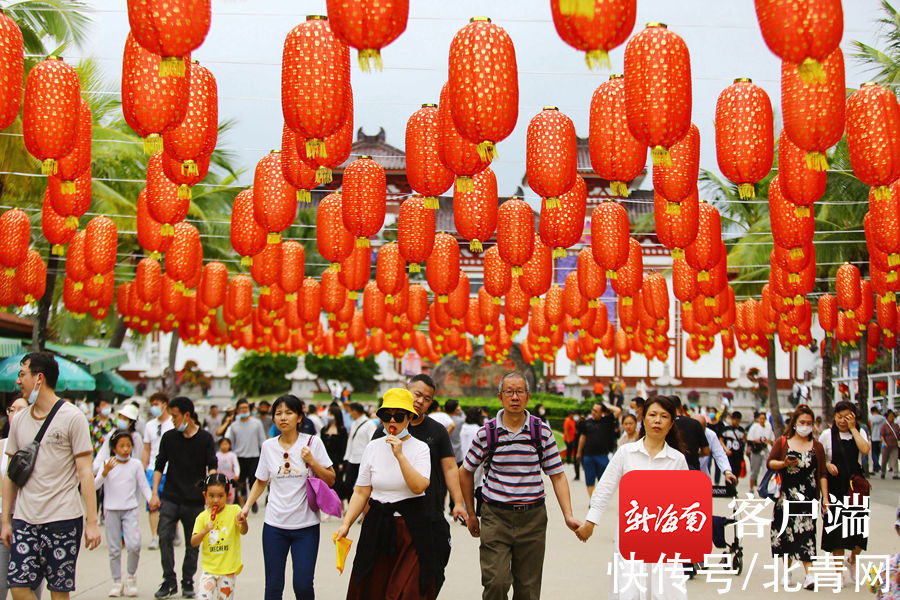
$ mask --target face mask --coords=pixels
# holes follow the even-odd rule
[[[812,432],[812,427],[810,426],[797,426],[796,429],[796,433],[801,436],[807,436],[811,434]]]
[[[538,413],[540,416],[544,416],[546,411],[543,408],[539,410]]]
[[[162,410],[161,406],[157,405],[152,405],[150,408],[150,412],[153,417],[157,417],[161,416],[162,412]]]
[[[38,383],[34,386],[27,399],[28,405],[32,405],[36,402],[42,382]]]
[[[574,416],[573,415],[573,419],[576,423],[577,422],[580,420],[580,416],[576,416],[578,415]]]
[[[120,462],[127,462],[130,460],[130,456],[122,457],[117,454],[116,453],[115,458]]]
[[[258,414],[259,414],[257,410],[254,410],[252,413],[253,416],[258,416]]]
[[[396,434],[395,435],[398,439],[402,439],[401,440],[410,435],[410,433],[408,430],[408,428],[404,428],[404,429]]]
[[[101,409],[100,413],[102,416],[106,416],[108,417],[111,413],[111,409],[110,407],[106,407],[106,408]]]
[[[116,422],[116,426],[119,430],[123,430],[123,431],[128,429],[130,425],[130,423],[128,420],[119,418]]]
[[[251,414],[247,413],[243,413],[239,415],[239,417],[241,420],[245,420],[249,418]]]
[[[183,433],[186,429],[188,423],[186,418],[182,423],[178,426],[177,431]]]

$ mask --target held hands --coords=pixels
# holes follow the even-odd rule
[[[585,542],[590,538],[593,532],[594,528],[594,524],[589,521],[586,521],[578,527],[575,531],[575,535],[580,541]]]
[[[103,476],[106,477],[109,473],[115,467],[118,462],[114,457],[110,457],[104,465],[103,470]]]
[[[148,504],[149,506],[149,510],[152,512],[159,510],[160,506],[161,506],[161,502],[156,492],[154,492]]]
[[[389,435],[385,437],[386,444],[387,442],[391,447],[392,452],[395,457],[399,457],[402,452],[402,441],[394,435]]]
[[[572,516],[565,516],[565,522],[567,527],[574,532],[578,531],[582,526],[583,524]]]
[[[245,506],[237,513],[236,518],[237,523],[242,526],[247,524],[247,519],[250,508]]]

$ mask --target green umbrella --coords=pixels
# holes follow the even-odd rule
[[[59,356],[55,356],[59,369],[59,378],[55,388],[56,392],[69,391],[92,391],[97,387],[94,378],[80,366]],[[17,389],[16,382],[24,352],[5,359],[0,363],[0,392],[11,392]]]
[[[130,397],[134,395],[134,387],[118,373],[114,371],[102,371],[94,376],[96,383],[96,391],[111,391],[120,396]]]

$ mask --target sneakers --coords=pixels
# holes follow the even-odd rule
[[[153,550],[158,550],[159,548],[159,537],[157,536],[153,536],[148,546],[148,549]]]
[[[121,581],[114,581],[113,586],[108,593],[108,597],[121,597],[123,592],[123,585]]]
[[[136,597],[138,594],[138,590],[135,576],[130,576],[126,578],[125,583],[123,587],[124,595],[128,597]]]
[[[192,582],[182,583],[182,598],[195,598],[195,593],[194,588]]]
[[[153,597],[160,600],[176,597],[178,589],[176,583],[164,582],[163,583]]]
[[[803,583],[803,588],[807,590],[814,590],[815,586],[815,579],[811,574],[807,574]]]

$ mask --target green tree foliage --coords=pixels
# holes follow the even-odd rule
[[[280,354],[262,353],[251,351],[244,354],[232,370],[235,374],[231,381],[232,388],[236,394],[254,396],[285,391],[290,388],[290,383],[286,376],[296,368],[298,359],[294,356]]]
[[[323,379],[333,379],[350,383],[354,390],[360,392],[370,392],[374,390],[376,384],[375,377],[380,371],[373,356],[369,356],[364,359],[360,359],[355,356],[342,356],[337,358],[324,356],[318,357],[310,354],[306,356],[306,368],[312,373]]]

